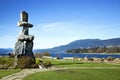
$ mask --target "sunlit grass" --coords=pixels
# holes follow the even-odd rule
[[[56,70],[52,71],[40,72],[33,74],[30,75],[23,79],[26,80],[120,80],[120,75],[119,77],[120,69],[120,65],[110,64],[99,63],[87,62],[76,61],[68,60],[64,61],[66,60],[48,60],[51,61],[52,65],[52,66],[57,67],[66,67],[69,69]],[[93,68],[91,67],[102,67],[100,68]],[[109,67],[116,67],[113,69],[114,68],[109,69]],[[79,67],[77,68],[71,68],[69,67]],[[89,67],[85,69],[86,68],[79,68],[82,67]]]
[[[10,70],[0,70],[0,78],[2,78],[3,77],[11,74],[14,73],[21,71],[21,69],[12,69]]]
[[[58,67],[120,67],[120,65],[112,64],[98,63],[92,62],[88,62],[74,61],[71,60],[67,61],[54,60],[50,60],[53,66]]]
[[[76,68],[78,69],[73,69],[59,70],[52,71],[42,72],[36,73],[28,76],[23,80],[120,80],[120,75],[119,77],[120,69],[82,69]]]

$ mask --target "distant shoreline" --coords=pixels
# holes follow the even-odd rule
[[[63,58],[64,57],[75,57],[82,58],[86,57],[91,58],[106,58],[111,57],[116,58],[120,58],[120,54],[118,53],[114,54],[102,53],[103,54],[99,53],[70,53],[66,54],[68,53],[62,54],[56,54],[52,53],[52,55],[50,52],[50,56],[55,57]]]

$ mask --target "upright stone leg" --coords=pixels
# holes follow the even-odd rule
[[[15,48],[14,52],[15,54],[13,55],[20,55],[24,54],[24,42],[22,41],[17,41],[15,45]]]
[[[21,41],[18,40],[15,45],[14,53],[15,57],[15,59],[13,65],[15,67],[17,67],[17,62],[20,55],[21,57],[24,53],[24,43],[25,42]]]
[[[26,41],[25,48],[25,56],[27,56],[31,58],[34,63],[35,59],[35,58],[32,51],[33,49],[33,41]]]
[[[33,54],[32,50],[33,48],[33,42],[31,41],[26,41],[26,42],[25,46],[26,44],[25,49],[25,55],[30,56],[34,55]]]

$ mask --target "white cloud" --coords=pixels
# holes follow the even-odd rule
[[[75,24],[68,22],[55,22],[51,23],[42,23],[35,26],[30,30],[30,34],[34,34],[38,36],[54,37],[59,37],[62,36],[60,37],[67,36],[68,36],[74,33],[76,28],[73,28],[76,26],[72,26]]]
[[[120,32],[116,31],[119,30],[119,25],[114,28],[110,28],[109,30],[109,27],[114,27],[114,25],[108,26],[110,25],[92,25],[76,22],[54,22],[52,23],[42,23],[37,25],[33,25],[35,26],[29,30],[30,33],[28,34],[33,35],[35,36],[34,43],[34,49],[39,48],[51,48],[57,46],[63,45],[78,39],[83,39],[94,38],[98,38],[102,39],[107,38],[115,37],[119,36]],[[9,47],[14,48],[15,44],[15,43],[17,40],[17,36],[21,30],[20,28],[19,31],[14,31],[15,34],[7,34],[1,35],[0,40],[1,40],[0,47],[6,48]]]
[[[46,23],[40,24],[34,27],[34,29],[31,29],[32,33],[30,33],[35,35],[35,38],[34,43],[35,41],[34,45],[35,44],[34,48],[49,48],[57,46],[63,45],[72,41],[76,39],[73,39],[73,37],[75,37],[74,33],[75,35],[74,31],[72,31],[74,26],[72,25],[70,24],[72,23],[64,22],[54,22],[52,23]]]
[[[34,41],[34,49],[38,49],[51,48],[58,46],[67,44],[75,40],[74,37],[70,37],[66,38],[68,37],[64,38],[56,38],[42,37],[36,37]]]
[[[51,32],[59,32],[64,31],[68,29],[68,25],[66,23],[62,22],[56,22],[52,23],[49,23],[42,26],[42,30],[44,31]]]
[[[112,35],[113,31],[113,28],[112,31],[109,31],[111,29],[107,30],[107,27],[108,29],[107,25],[92,25],[76,22],[54,22],[52,23],[42,23],[37,25],[33,25],[35,26],[31,29],[30,30],[30,35],[34,35],[35,36],[34,43],[34,49],[39,48],[51,48],[57,46],[63,45],[75,40],[80,39],[100,38],[100,39],[105,38],[107,38],[113,36],[108,33],[111,32]],[[107,31],[103,30],[106,29]],[[120,33],[116,33],[118,34]],[[117,36],[119,35],[115,35]],[[16,40],[16,37],[15,38]]]

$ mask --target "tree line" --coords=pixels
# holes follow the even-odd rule
[[[99,47],[89,48],[85,48],[71,49],[67,50],[67,53],[120,53],[120,47],[116,46],[117,47]]]

